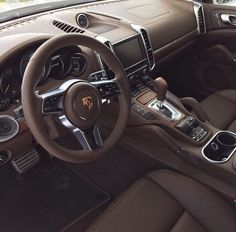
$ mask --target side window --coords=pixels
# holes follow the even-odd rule
[[[215,4],[222,5],[229,5],[236,6],[236,0],[213,0],[214,5]]]

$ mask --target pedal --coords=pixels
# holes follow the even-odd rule
[[[26,153],[25,153],[18,158],[18,157],[12,160],[12,164],[14,168],[18,173],[22,174],[24,173],[36,165],[39,161],[39,155],[36,149],[33,149]]]

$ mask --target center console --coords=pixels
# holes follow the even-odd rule
[[[182,104],[179,99],[168,91],[168,86],[166,82],[163,78],[158,78],[153,80],[149,74],[155,65],[155,60],[150,40],[147,31],[140,26],[131,24],[131,26],[136,33],[133,35],[119,41],[113,43],[103,38],[97,38],[102,42],[111,49],[111,50],[119,59],[125,70],[130,83],[132,100],[132,112],[148,123],[155,120],[158,125],[164,127],[168,132],[192,143],[202,144],[206,138],[210,136],[211,132],[204,124],[188,111],[186,109]],[[107,74],[111,71],[106,69],[105,63],[104,67]]]
[[[137,114],[142,117],[146,120],[158,120],[163,122],[168,129],[182,137],[196,143],[201,143],[204,139],[210,135],[210,130],[200,121],[190,113],[186,110],[177,97],[167,91],[167,85],[164,79],[160,78],[154,80],[148,75],[138,77],[136,74],[136,78],[131,76],[130,80],[132,100],[132,110]]]
[[[129,132],[131,140],[135,138],[135,145],[140,139],[140,146],[142,146],[144,139],[146,144],[152,144],[144,147],[145,152],[150,149],[149,156],[159,160],[161,156],[159,153],[159,157],[155,157],[156,151],[156,146],[151,143],[153,140],[155,145],[160,142],[165,143],[165,147],[177,154],[176,156],[197,167],[197,170],[201,169],[213,176],[216,176],[226,182],[236,184],[235,177],[236,164],[231,158],[234,154],[236,150],[236,134],[229,132],[221,131],[210,124],[207,116],[199,103],[194,99],[188,98],[180,99],[168,91],[168,87],[166,81],[162,78],[153,79],[150,74],[152,69],[155,65],[153,52],[148,35],[144,28],[138,26],[132,25],[133,29],[138,33],[120,41],[113,43],[106,40],[103,41],[115,54],[119,59],[125,70],[130,84],[131,94],[131,115],[129,123]],[[172,157],[170,166],[176,158]],[[162,156],[163,161],[167,158]],[[175,168],[179,163],[177,161]]]

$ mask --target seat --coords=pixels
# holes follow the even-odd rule
[[[150,174],[138,181],[117,199],[105,212],[86,232],[165,232],[169,231],[174,232],[221,232],[225,231],[230,232],[236,231],[236,216],[234,210],[219,196],[207,187],[189,178],[169,170],[160,170]]]
[[[213,125],[214,126],[219,129],[224,130],[228,130],[234,132],[236,132],[236,90],[232,89],[231,89],[220,91],[206,98],[201,104]]]

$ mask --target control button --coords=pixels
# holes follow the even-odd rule
[[[119,89],[116,83],[114,82],[112,82],[110,83],[105,84],[103,82],[102,84],[97,86],[97,87],[102,98],[106,98],[116,96],[120,93]]]
[[[88,79],[90,82],[95,82],[105,80],[107,80],[106,72],[102,70],[103,71],[99,71],[91,74],[90,75]]]
[[[4,151],[0,151],[0,166],[4,165],[5,164],[9,161],[11,157],[11,153],[7,151],[3,150]]]
[[[202,128],[200,126],[196,128],[190,136],[191,138],[197,142],[201,141],[205,136],[207,133],[207,131],[206,131]]]
[[[139,105],[136,104],[132,106],[132,109],[136,112],[142,116],[146,114],[147,112],[148,114],[148,110],[147,110]]]
[[[138,89],[136,89],[131,92],[131,96],[134,97],[138,96],[140,94],[140,90]]]
[[[144,118],[148,120],[152,120],[156,118],[154,114],[149,112],[148,112],[142,116],[144,117]]]
[[[55,96],[51,96],[44,99],[43,108],[44,113],[47,113],[60,112],[61,110],[58,105],[59,105],[59,101],[61,97],[61,95],[57,95]]]
[[[15,115],[16,113],[16,118],[18,119],[19,118],[23,118],[24,116],[23,108],[24,107],[20,106],[14,110]]]

